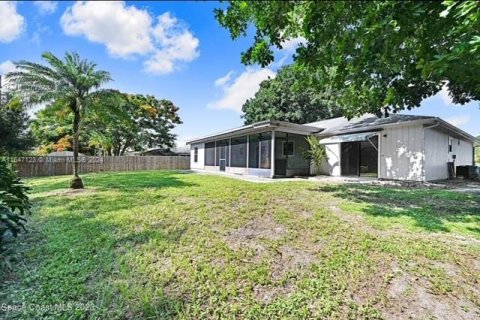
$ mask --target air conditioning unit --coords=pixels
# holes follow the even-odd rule
[[[476,166],[470,166],[472,165],[468,166],[457,166],[456,169],[456,176],[458,177],[462,177],[465,179],[470,179],[475,180],[480,179],[480,167]]]

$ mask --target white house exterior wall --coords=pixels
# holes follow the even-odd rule
[[[204,143],[198,143],[200,144],[195,144],[191,145],[190,156],[190,168],[193,169],[204,169],[205,167],[204,163],[205,159],[204,152],[205,151],[205,147]],[[198,160],[196,163],[194,160],[194,152],[195,148],[198,148]]]
[[[451,137],[447,134],[431,128],[432,129],[425,129],[425,173],[427,181],[433,180],[446,179],[448,178],[447,162],[453,162],[453,155],[456,155],[455,166],[468,165],[473,165],[473,144],[466,140]],[[449,153],[449,139],[452,139],[452,151]]]
[[[448,174],[447,163],[449,161],[448,144],[449,140],[449,136],[443,133],[433,129],[425,129],[425,173],[427,181],[434,180],[444,179],[448,178]]]
[[[473,147],[473,143],[464,139],[452,138],[452,152],[449,156],[454,155],[452,154],[456,155],[455,164],[455,166],[472,165],[473,165],[473,154],[474,150]]]
[[[422,125],[408,125],[406,126],[399,126],[385,129],[379,133],[379,178],[400,180],[425,181],[424,166],[425,157],[424,154],[424,130]]]
[[[340,157],[340,143],[333,143],[331,144],[324,144],[327,158],[322,164],[320,169],[320,173],[333,176],[341,176]],[[315,173],[315,169],[313,165],[312,166],[313,174]]]

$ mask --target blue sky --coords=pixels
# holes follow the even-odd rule
[[[285,50],[276,53],[276,62],[267,68],[246,67],[240,63],[240,53],[250,45],[251,38],[232,41],[228,32],[219,26],[213,15],[213,9],[222,5],[214,2],[110,2],[106,3],[60,2],[22,2],[16,3],[0,2],[0,21],[10,21],[0,24],[0,75],[12,68],[12,61],[23,60],[40,61],[41,52],[50,51],[61,57],[65,51],[77,51],[81,56],[95,61],[101,69],[111,72],[114,81],[106,86],[126,92],[148,94],[171,100],[180,108],[180,115],[184,123],[176,128],[180,144],[191,138],[242,125],[240,107],[246,99],[254,94],[260,82],[268,77],[273,76],[280,65],[290,63],[297,42],[293,40],[285,46]],[[462,106],[452,105],[447,93],[443,91],[434,97],[425,100],[421,107],[404,113],[438,116],[474,135],[480,134],[480,111],[478,101]]]

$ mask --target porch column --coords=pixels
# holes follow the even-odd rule
[[[275,130],[272,130],[271,148],[271,178],[273,178],[275,174]]]
[[[251,136],[247,135],[246,153],[246,174],[249,175],[249,142],[250,138],[249,137]]]

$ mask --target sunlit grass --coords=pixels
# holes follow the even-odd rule
[[[147,318],[258,318],[265,318],[380,317],[388,311],[387,294],[389,283],[396,275],[393,266],[413,276],[423,278],[440,298],[453,293],[479,305],[479,300],[466,288],[480,281],[478,272],[465,272],[454,279],[435,263],[454,264],[461,270],[470,269],[480,246],[479,196],[439,190],[407,189],[316,184],[310,182],[254,183],[223,177],[175,172],[148,171],[133,173],[90,174],[84,177],[86,192],[70,193],[66,188],[69,177],[29,179],[35,208],[29,224],[29,233],[10,244],[9,262],[15,275],[4,279],[0,299],[9,304],[29,303],[50,304],[71,302],[89,304],[89,311],[27,311],[0,314],[6,318]]]

